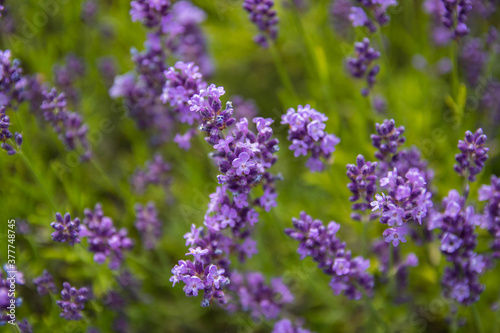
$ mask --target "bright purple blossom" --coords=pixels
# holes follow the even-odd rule
[[[347,175],[351,182],[347,186],[353,195],[349,199],[352,203],[352,210],[354,211],[358,210],[362,213],[366,211],[370,208],[370,203],[374,201],[373,199],[377,189],[377,177],[375,173],[377,166],[377,162],[364,161],[366,160],[362,155],[358,155],[356,159],[356,165],[352,164],[347,164]],[[352,218],[359,221],[362,219],[361,214],[356,212],[350,215]],[[376,218],[372,216],[370,219]],[[361,202],[357,201],[361,200]]]
[[[53,240],[57,242],[64,242],[71,246],[72,246],[76,243],[80,243],[79,233],[80,231],[80,219],[76,218],[72,220],[70,214],[66,213],[64,217],[59,213],[55,213],[56,221],[51,223],[50,226],[55,230],[51,235]]]
[[[273,9],[274,5],[274,0],[244,0],[243,4],[243,8],[249,13],[248,18],[259,28],[259,34],[254,37],[254,41],[262,47],[265,48],[269,47],[269,40],[274,41],[276,40],[278,33],[278,24],[279,20],[277,16],[277,12]]]
[[[69,283],[63,283],[63,288],[61,292],[61,299],[56,302],[58,306],[62,309],[62,311],[59,316],[67,320],[79,320],[83,318],[81,312],[84,308],[84,306],[87,301],[89,296],[87,288],[83,288],[77,289],[75,287],[71,287]]]
[[[351,57],[347,59],[347,68],[351,76],[355,78],[365,78],[367,83],[367,87],[361,90],[362,95],[366,97],[369,93],[375,83],[375,78],[380,70],[379,64],[371,66],[373,61],[377,60],[380,56],[380,52],[374,50],[370,45],[370,41],[368,38],[364,38],[362,42],[356,42],[354,45],[355,53],[355,57]]]
[[[476,175],[480,173],[483,167],[485,162],[488,158],[488,154],[489,148],[484,146],[487,138],[480,127],[474,134],[468,130],[465,134],[465,140],[459,140],[458,147],[461,152],[454,157],[458,163],[454,166],[454,170],[462,176],[467,177],[469,181],[475,181]]]

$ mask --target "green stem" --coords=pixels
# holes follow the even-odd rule
[[[483,333],[483,328],[482,323],[476,304],[473,304],[472,307],[473,314],[476,331],[478,333]]]
[[[384,320],[380,315],[373,305],[369,297],[363,292],[366,304],[369,309],[371,313],[371,317],[372,315],[380,325],[382,328],[384,332],[390,332],[388,325],[386,324]]]
[[[389,258],[388,276],[389,282],[388,280],[389,293],[389,297],[392,301],[394,294],[394,283],[395,279],[394,278],[395,274],[392,274],[394,263],[394,247],[390,242],[389,244],[390,249]]]
[[[453,315],[451,327],[451,331],[452,333],[456,333],[458,329],[458,307],[456,311]]]
[[[17,320],[13,326],[14,326],[14,331],[18,333],[22,333],[21,332],[18,326],[17,322]]]
[[[295,99],[297,96],[297,94],[294,88],[291,80],[283,64],[282,60],[276,47],[274,43],[270,43],[270,47],[269,48],[276,66],[279,75],[282,82],[282,83],[289,92]]]
[[[38,184],[44,193],[52,208],[55,213],[57,210],[56,206],[53,201],[52,198],[41,182],[34,169],[28,158],[26,156],[22,151],[18,151],[18,153],[22,158],[25,164],[32,174]]]
[[[452,80],[452,96],[454,96],[454,98],[458,96],[459,84],[458,63],[458,42],[454,41],[451,44],[451,54],[450,59],[451,57],[453,65]]]

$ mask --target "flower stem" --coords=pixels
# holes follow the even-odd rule
[[[456,97],[458,94],[459,79],[458,68],[458,42],[454,40],[451,44],[451,57],[453,66],[452,71],[453,69],[452,76],[452,96]]]
[[[284,66],[282,60],[279,55],[278,49],[276,47],[274,43],[270,43],[270,47],[269,48],[276,66],[279,75],[283,85],[295,99],[297,95],[292,83],[292,82]]]
[[[57,210],[56,206],[53,201],[51,196],[48,193],[48,192],[41,182],[39,177],[37,175],[31,163],[24,153],[22,151],[18,151],[18,153],[22,158],[27,168],[28,168],[38,184],[44,193],[51,206],[54,212],[58,211]]]
[[[477,308],[476,304],[473,304],[472,307],[473,314],[476,331],[478,333],[483,333],[483,328],[481,318],[477,309]]]
[[[384,332],[390,332],[388,325],[386,324],[384,320],[380,315],[373,305],[369,297],[363,292],[366,304],[369,310],[370,310],[371,316],[375,318],[382,328]]]

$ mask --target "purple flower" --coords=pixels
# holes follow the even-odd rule
[[[353,195],[348,199],[352,202],[356,202],[352,206],[352,210],[357,210],[364,212],[370,208],[370,203],[374,201],[373,198],[376,192],[377,186],[376,184],[377,178],[375,171],[377,167],[377,162],[366,162],[364,157],[362,155],[358,155],[356,159],[356,165],[352,164],[347,164],[347,175],[351,182],[347,186]],[[353,214],[352,217],[357,220],[361,218],[359,214]],[[362,202],[357,202],[360,198]]]
[[[140,234],[146,249],[153,249],[156,245],[162,234],[162,224],[159,220],[157,216],[157,212],[154,203],[151,202],[145,207],[140,204],[136,204],[135,208],[136,214],[136,218],[135,225]]]
[[[406,240],[404,236],[407,232],[405,228],[403,227],[398,227],[396,228],[392,228],[386,229],[383,233],[383,235],[385,239],[385,241],[389,243],[392,242],[393,246],[397,247],[401,241],[405,244]]]
[[[33,280],[33,284],[37,287],[37,291],[40,296],[42,296],[51,293],[56,293],[57,291],[56,287],[54,283],[52,275],[46,270],[44,270],[41,276],[38,277]]]
[[[165,187],[169,185],[171,180],[169,174],[171,170],[171,167],[169,163],[165,162],[161,154],[156,153],[151,161],[146,161],[144,169],[137,169],[132,177],[131,183],[132,183],[135,192],[141,194],[145,191],[148,185],[160,185]]]
[[[268,39],[272,41],[276,40],[278,32],[278,26],[277,28],[278,21],[277,12],[273,9],[274,1],[270,0],[244,0],[243,4],[243,8],[249,13],[248,18],[259,28],[259,34],[253,40],[263,48],[268,48]]]
[[[366,25],[369,21],[367,16],[363,9],[359,7],[351,7],[350,13],[348,17],[351,22],[353,27],[361,27]]]
[[[217,218],[220,223],[220,225],[222,229],[226,228],[227,226],[234,227],[236,222],[237,217],[237,213],[235,209],[231,208],[227,205],[223,205],[221,209],[221,214]]]
[[[187,295],[198,296],[198,289],[204,289],[204,285],[199,277],[185,276],[182,281],[186,284],[185,285],[183,289],[186,294]]]
[[[459,140],[458,147],[461,152],[454,157],[458,163],[454,166],[454,170],[462,176],[467,177],[469,181],[475,181],[477,173],[479,174],[489,156],[487,155],[489,148],[484,146],[487,138],[483,133],[482,129],[480,127],[474,134],[468,130],[465,134],[465,140]]]
[[[375,82],[375,78],[378,73],[380,69],[379,65],[371,66],[372,62],[380,57],[380,52],[376,51],[370,47],[370,41],[368,38],[364,38],[362,42],[357,42],[354,44],[355,52],[356,52],[355,57],[351,57],[347,59],[347,68],[351,76],[355,78],[365,78],[367,83],[367,87],[362,89],[362,95],[366,97],[373,86]]]
[[[80,229],[80,221],[77,217],[72,221],[70,214],[66,213],[63,218],[60,213],[56,213],[56,221],[51,223],[50,226],[57,231],[52,233],[52,239],[57,242],[66,242],[67,244],[72,246],[76,243],[80,243],[79,233]]]
[[[283,319],[281,320],[276,322],[274,325],[272,333],[310,333],[312,332],[308,330],[301,327],[301,325],[297,324],[296,323],[295,327],[289,319]]]
[[[264,194],[260,197],[259,201],[262,208],[263,207],[268,213],[272,207],[276,207],[277,205],[276,201],[277,195],[272,189],[268,188],[264,191]]]
[[[236,174],[240,176],[243,174],[248,175],[253,167],[255,166],[255,162],[252,161],[249,154],[245,152],[241,152],[243,153],[240,153],[239,157],[233,160],[232,165],[236,170]]]
[[[491,247],[493,254],[493,258],[498,259],[500,258],[500,184],[500,179],[493,174],[491,177],[491,185],[482,185],[479,191],[479,201],[487,201],[484,210],[482,217],[483,222],[482,227],[486,228],[494,238]]]
[[[78,289],[71,287],[68,282],[63,283],[63,288],[61,292],[61,300],[56,301],[57,305],[63,310],[60,314],[61,317],[67,320],[80,320],[82,317],[81,311],[84,309],[84,306],[88,299],[88,292],[87,288],[82,288]]]

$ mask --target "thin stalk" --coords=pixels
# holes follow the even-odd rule
[[[496,316],[494,324],[494,328],[493,332],[500,332],[500,292],[499,295],[497,302],[497,306],[498,308],[496,312]]]
[[[276,47],[274,43],[271,42],[270,45],[269,49],[271,53],[277,69],[279,75],[283,85],[294,97],[296,100],[297,94],[294,88],[291,80],[283,64],[282,60]]]
[[[24,153],[20,150],[19,149],[18,153],[22,158],[26,166],[30,171],[38,184],[44,193],[51,206],[53,210],[53,212],[57,212],[56,204],[55,206],[54,202],[46,189],[41,182],[33,167],[31,163]]]
[[[453,315],[451,327],[451,331],[452,333],[456,333],[458,329],[458,308],[455,313]]]
[[[459,84],[458,62],[458,42],[454,41],[451,44],[451,54],[450,59],[451,57],[453,65],[452,80],[452,96],[456,97],[458,96]]]
[[[363,292],[366,304],[370,311],[372,316],[373,316],[380,325],[385,333],[390,331],[388,326],[384,320],[380,315],[373,305],[369,297]]]
[[[477,333],[483,333],[483,328],[482,323],[476,304],[473,304],[472,307],[473,314],[474,318],[474,322],[476,330]]]
[[[15,332],[20,333],[21,333],[21,332],[17,323],[17,320],[14,325],[13,324],[14,330]]]

